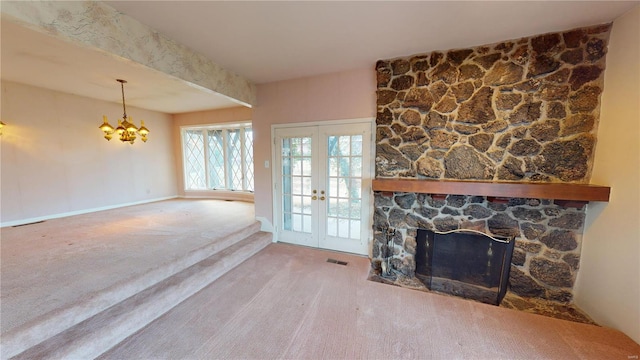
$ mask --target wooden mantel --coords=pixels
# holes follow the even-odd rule
[[[372,185],[373,191],[390,192],[410,192],[443,195],[468,195],[504,198],[531,198],[561,200],[580,202],[596,201],[609,202],[610,187],[586,184],[558,183],[533,183],[511,182],[466,181],[444,180],[410,179],[390,178],[379,178],[373,180]]]

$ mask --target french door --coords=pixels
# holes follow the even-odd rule
[[[276,163],[274,167],[275,175],[275,216],[277,237],[279,241],[302,245],[361,254],[368,254],[370,187],[370,147],[371,127],[370,123],[354,123],[350,124],[311,126],[275,129],[275,139]]]

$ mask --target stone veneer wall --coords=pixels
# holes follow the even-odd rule
[[[374,218],[375,238],[373,250],[373,267],[379,269],[381,260],[385,254],[387,240],[380,230],[386,227],[395,228],[392,267],[410,277],[414,277],[417,228],[444,231],[461,228],[477,230],[495,235],[516,237],[509,283],[511,291],[522,296],[542,298],[562,302],[569,302],[572,298],[572,290],[579,264],[580,250],[585,214],[583,209],[566,208],[556,205],[550,200],[511,198],[508,203],[491,203],[486,197],[472,196],[448,195],[446,199],[438,199],[426,194],[402,193],[376,193]]]
[[[381,61],[376,64],[378,88],[377,92],[376,177],[400,177],[404,178],[589,183],[599,115],[599,99],[603,86],[603,76],[610,24],[559,32],[466,49],[452,50]],[[443,201],[426,194],[375,192],[375,202],[373,256],[372,263],[375,269],[388,251],[393,253],[392,267],[408,276],[415,275],[415,228],[443,230],[470,228],[498,235],[516,236],[516,244],[510,278],[510,290],[520,295],[539,297],[562,302],[570,302],[580,256],[580,244],[584,223],[585,209],[563,208],[548,200],[532,199],[510,199],[508,203],[494,203],[483,197],[450,195]],[[385,227],[397,229],[393,248],[388,250],[382,232]]]
[[[560,33],[554,33],[468,49],[439,52],[377,62],[377,127],[376,174],[380,177],[410,177],[490,180],[588,182],[594,148],[608,37],[610,24]]]

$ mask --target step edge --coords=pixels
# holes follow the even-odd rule
[[[179,277],[182,272],[170,277],[110,308],[105,310],[66,330],[16,355],[16,358],[95,358],[117,345],[204,288],[266,247],[271,243],[271,233],[258,232],[184,270],[192,269],[178,283],[171,285],[172,281]],[[141,321],[136,320],[131,314],[140,315],[139,309],[147,306],[159,298],[161,303],[166,303],[160,309],[153,312],[149,305],[147,313],[154,312],[144,315],[145,319]],[[51,344],[44,344],[48,341],[54,341],[55,337],[63,337],[76,330],[80,331],[82,336],[70,336],[73,340],[61,346],[55,346]],[[82,332],[82,328],[87,326],[92,321],[101,321],[100,316],[110,318],[108,323],[100,326],[99,331],[93,332]],[[203,276],[207,278],[194,285],[188,285],[184,294],[179,295],[174,292],[191,279]],[[250,251],[244,256],[231,260],[229,255],[241,252],[247,247]],[[119,313],[117,307],[128,307],[127,301],[135,303],[135,306]],[[206,261],[212,264],[205,264],[200,270],[196,266]],[[52,347],[56,350],[52,353],[46,351],[48,347]],[[126,324],[133,321],[137,324],[133,327]],[[36,349],[42,344],[46,349]],[[221,266],[226,271],[218,271]],[[112,318],[110,312],[116,312]],[[166,299],[172,299],[168,304]],[[157,286],[160,290],[154,291]]]
[[[5,359],[16,355],[60,333],[148,288],[153,286],[203,260],[225,250],[252,235],[260,231],[260,222],[256,221],[249,226],[227,234],[214,243],[207,244],[193,250],[181,257],[168,261],[132,278],[125,279],[103,290],[88,294],[66,307],[53,310],[2,334],[1,349],[1,358]]]

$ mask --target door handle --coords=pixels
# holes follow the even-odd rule
[[[320,200],[324,201],[326,199],[324,198],[326,197],[322,196],[321,195]]]
[[[314,195],[314,197],[313,195],[311,199],[313,200],[317,200],[317,196]]]

